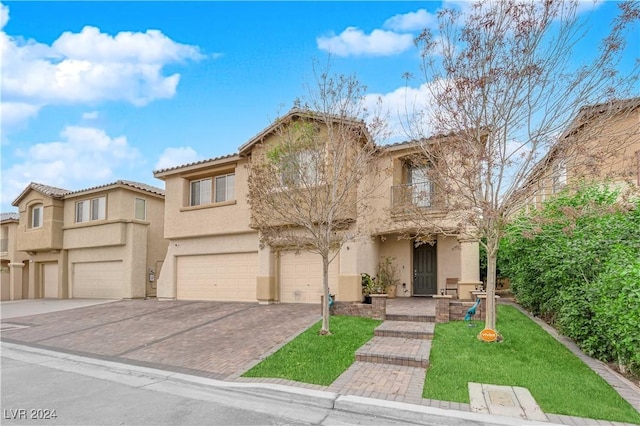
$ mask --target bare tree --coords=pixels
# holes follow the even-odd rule
[[[420,142],[428,180],[443,200],[439,207],[444,210],[447,220],[433,220],[433,214],[424,214],[425,209],[414,209],[415,221],[433,225],[424,227],[424,232],[445,232],[475,235],[480,238],[488,256],[486,327],[495,329],[495,306],[496,262],[499,244],[506,221],[526,203],[539,188],[530,177],[532,172],[548,161],[576,160],[582,141],[593,138],[609,118],[621,111],[605,107],[617,99],[627,97],[637,81],[638,69],[624,76],[615,71],[624,48],[627,32],[640,18],[640,4],[636,2],[619,3],[620,12],[598,50],[588,53],[595,57],[586,64],[577,65],[576,48],[590,30],[579,14],[578,1],[507,0],[475,3],[465,12],[448,9],[439,12],[437,33],[426,30],[415,40],[420,52],[432,108],[415,111],[408,121],[412,136]],[[591,135],[580,132],[578,137],[566,128],[572,117],[589,118]],[[581,108],[588,104],[604,106],[597,114],[585,114]],[[594,164],[594,159],[582,154],[583,162]],[[442,137],[426,137],[430,134],[446,135]]]
[[[362,231],[356,222],[358,210],[362,210],[378,179],[375,137],[381,135],[384,122],[373,118],[363,106],[364,88],[354,76],[333,76],[323,73],[316,76],[317,87],[313,87],[306,98],[296,102],[297,107],[274,123],[274,138],[263,143],[261,148],[252,153],[250,167],[248,200],[252,210],[252,226],[260,231],[261,242],[277,248],[315,252],[323,258],[323,292],[325,299],[322,308],[323,320],[320,334],[330,334],[328,301],[329,293],[329,265],[338,253],[341,246]]]

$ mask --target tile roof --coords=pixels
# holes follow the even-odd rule
[[[31,182],[20,194],[12,203],[12,205],[17,206],[19,202],[26,194],[30,190],[34,190],[39,192],[47,196],[58,199],[62,199],[66,194],[70,192],[68,190],[51,186],[34,182]]]
[[[17,212],[7,212],[5,213],[0,213],[0,222],[11,221],[19,221],[19,213]]]
[[[65,195],[74,195],[90,191],[121,185],[141,190],[152,193],[158,195],[164,196],[165,192],[163,189],[142,183],[133,181],[123,180],[119,180],[114,182],[106,184],[83,189],[74,191],[70,191]]]
[[[174,170],[176,170],[192,166],[220,160],[231,158],[238,155],[238,153],[233,153],[231,154],[225,155],[211,158],[190,163],[171,167],[163,169],[153,171],[154,175]]]

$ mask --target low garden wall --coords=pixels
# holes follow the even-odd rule
[[[386,320],[386,303],[387,295],[372,295],[372,303],[368,304],[353,302],[345,302],[335,301],[331,309],[331,315],[356,316],[382,320]],[[323,304],[324,302],[324,297],[320,297]]]

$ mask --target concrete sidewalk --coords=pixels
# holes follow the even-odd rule
[[[5,301],[0,302],[0,319],[3,320],[14,318],[41,314],[68,310],[108,303],[115,302],[115,300],[94,299],[23,299],[25,300]]]

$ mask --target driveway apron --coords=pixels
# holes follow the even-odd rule
[[[134,300],[124,300],[117,302],[64,311],[8,319],[3,322],[2,340],[109,360],[148,366],[219,379],[238,374],[294,337],[319,319],[317,305],[293,304],[264,305],[230,302],[209,302]]]

